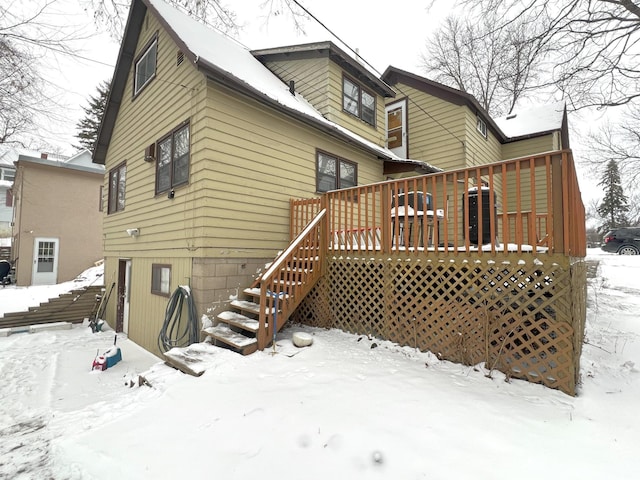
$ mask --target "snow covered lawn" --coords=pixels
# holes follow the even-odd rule
[[[212,479],[481,479],[640,479],[640,259],[589,251],[589,259],[601,261],[597,278],[590,280],[586,343],[582,359],[582,383],[577,397],[516,380],[507,383],[499,372],[488,379],[481,367],[468,367],[438,360],[434,355],[360,336],[295,326],[280,335],[275,355],[271,350],[245,357],[217,348],[203,377],[195,378],[179,373],[119,334],[118,340],[124,360],[104,372],[90,371],[95,354],[113,344],[113,331],[92,334],[88,327],[0,337],[0,478],[23,479]],[[299,350],[290,341],[294,330],[313,335],[313,345]],[[0,315],[9,291],[0,290]],[[151,386],[134,383],[142,373]]]

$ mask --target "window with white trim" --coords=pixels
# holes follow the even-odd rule
[[[478,116],[477,117],[477,126],[476,124],[477,129],[483,136],[483,137],[487,138],[487,126],[485,121]]]
[[[134,88],[134,95],[136,95],[154,78],[156,73],[157,51],[157,37],[155,37],[148,46],[140,57],[136,60],[135,65]]]

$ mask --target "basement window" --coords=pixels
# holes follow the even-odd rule
[[[152,269],[151,292],[153,294],[165,296],[170,296],[171,265],[161,264],[152,264]]]

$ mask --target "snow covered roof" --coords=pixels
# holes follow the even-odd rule
[[[28,163],[53,167],[64,168],[64,169],[103,174],[104,172],[104,166],[91,163],[86,164],[80,163],[76,164],[65,161],[61,161],[49,159],[44,159],[39,156],[19,155],[18,160],[18,165],[25,163]]]
[[[554,131],[562,129],[566,105],[562,102],[552,104],[537,106],[532,108],[517,110],[506,116],[494,120],[507,137],[514,138]]]
[[[48,153],[28,149],[10,148],[0,153],[0,166],[14,168],[14,162],[17,161],[20,155],[36,158],[40,158],[45,154],[49,160],[56,161],[60,161],[64,162],[70,158],[66,156]]]
[[[385,97],[395,97],[395,91],[380,78],[363,60],[359,60],[351,56],[331,41],[324,41],[255,50],[251,51],[252,55],[262,61],[284,59],[307,58],[316,58],[319,56],[326,56],[337,63],[346,71],[357,77],[360,81]]]
[[[94,156],[94,163],[104,163],[109,140],[124,87],[125,77],[131,64],[132,47],[134,50],[146,5],[158,17],[161,23],[184,53],[201,71],[217,80],[230,83],[236,88],[283,112],[330,134],[357,145],[385,160],[402,162],[406,162],[388,149],[380,146],[327,119],[298,93],[292,94],[288,86],[251,54],[248,49],[229,38],[222,35],[161,0],[134,0],[118,60],[112,88]],[[441,171],[425,162],[412,161],[418,165],[431,171]]]
[[[473,95],[407,71],[395,67],[389,66],[382,75],[382,79],[389,84],[394,85],[401,81],[417,89],[456,105],[466,105],[486,122],[493,134],[504,143],[530,136],[535,136],[562,129],[565,111],[565,104],[561,102],[515,111],[505,117],[493,119],[482,107]]]

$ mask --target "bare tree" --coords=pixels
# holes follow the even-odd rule
[[[238,34],[242,26],[234,9],[221,0],[166,0],[171,4],[208,25],[222,32],[233,36]],[[106,28],[114,38],[119,39],[123,33],[130,5],[130,1],[104,0],[84,0],[84,2],[93,13],[95,20],[98,25]],[[293,19],[296,30],[304,31],[304,23],[306,16],[297,5],[295,0],[264,0],[260,5],[265,23],[273,16],[288,15]]]
[[[14,143],[23,145],[28,142],[28,135],[34,133],[38,128],[39,119],[58,119],[57,110],[61,110],[55,103],[55,95],[48,91],[51,85],[43,73],[41,59],[46,50],[60,54],[73,54],[72,43],[83,38],[80,28],[71,24],[57,25],[54,20],[61,17],[56,0],[36,0],[29,2],[16,1],[0,4],[0,144]]]
[[[640,105],[634,104],[627,107],[620,116],[618,121],[608,120],[596,131],[589,134],[586,145],[588,149],[588,162],[595,166],[600,165],[614,159],[619,167],[621,176],[625,179],[625,183],[633,191],[640,183]]]
[[[429,75],[439,81],[474,95],[485,109],[495,116],[511,112],[519,99],[526,96],[532,90],[539,87],[539,80],[542,63],[553,48],[539,30],[538,18],[522,16],[513,22],[503,23],[496,10],[478,18],[450,16],[446,19],[444,24],[427,42],[427,52],[422,55],[423,65]]]
[[[627,104],[640,96],[640,63],[639,59],[640,23],[640,6],[635,0],[458,0],[460,4],[469,12],[481,15],[488,14],[499,20],[495,28],[500,29],[526,18],[538,18],[541,31],[540,35],[546,44],[554,44],[554,66],[549,70],[550,76],[549,81],[561,89],[574,107],[579,108],[594,106],[603,107]]]

